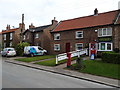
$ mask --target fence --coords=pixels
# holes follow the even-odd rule
[[[69,52],[71,53],[71,57],[75,57],[76,56],[81,57],[79,56],[84,54],[88,55],[88,49],[83,49],[81,50]],[[59,61],[63,60],[68,59],[67,54],[68,53],[62,53],[64,54],[60,54],[56,55],[56,63],[57,65]]]

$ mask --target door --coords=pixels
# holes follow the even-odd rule
[[[70,43],[66,43],[66,53],[69,52],[70,52]]]

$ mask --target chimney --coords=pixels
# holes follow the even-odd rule
[[[35,28],[35,27],[32,22],[30,26],[29,24],[29,30],[31,28]]]
[[[94,16],[98,15],[98,11],[96,7],[94,11]]]
[[[6,30],[10,30],[10,25],[7,24]]]
[[[20,23],[19,24],[19,28],[25,30],[25,24],[23,23],[24,24]]]
[[[56,18],[55,16],[53,21],[52,19],[52,25],[57,25],[58,21],[54,19],[56,19]]]

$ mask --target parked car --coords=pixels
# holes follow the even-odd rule
[[[14,48],[4,48],[2,52],[1,51],[2,56],[16,56],[16,52]]]
[[[38,55],[43,55],[47,53],[47,51],[39,46],[28,46],[24,48],[24,55],[27,56],[28,56],[28,55],[32,57]]]

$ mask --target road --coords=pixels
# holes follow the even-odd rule
[[[2,64],[2,88],[111,88],[110,86],[102,85],[103,84],[94,83],[92,82],[79,79],[66,76],[53,73],[39,70],[23,66],[13,64],[5,62],[4,61],[3,59]]]

